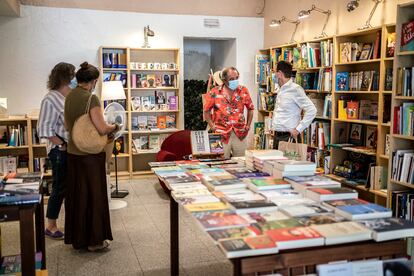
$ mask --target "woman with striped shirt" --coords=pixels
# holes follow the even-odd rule
[[[56,239],[63,239],[64,235],[62,231],[57,226],[57,220],[62,204],[64,197],[66,185],[67,165],[67,159],[66,146],[69,135],[64,126],[64,105],[66,95],[77,85],[73,82],[75,75],[75,66],[68,63],[60,62],[51,71],[47,84],[49,91],[42,100],[37,128],[39,138],[47,141],[47,148],[48,156],[51,162],[53,179],[52,192],[48,201],[47,211],[48,225],[45,231],[46,236]]]

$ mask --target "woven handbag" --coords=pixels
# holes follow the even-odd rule
[[[91,120],[90,116],[89,111],[92,95],[89,98],[86,108],[85,113],[76,120],[73,126],[72,131],[72,138],[74,143],[79,150],[86,153],[92,154],[96,154],[102,152],[108,140],[107,135],[100,135],[98,131],[95,126]]]

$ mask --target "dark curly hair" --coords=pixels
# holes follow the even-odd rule
[[[47,83],[47,88],[50,90],[56,90],[60,88],[61,86],[69,84],[72,79],[74,78],[75,74],[75,66],[71,64],[63,62],[59,62],[61,63],[56,64],[52,70],[49,76]]]
[[[98,79],[100,74],[98,69],[94,66],[85,61],[80,65],[80,69],[76,72],[76,78],[78,83],[87,83],[94,80]]]

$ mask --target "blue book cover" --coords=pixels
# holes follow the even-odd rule
[[[348,91],[349,89],[349,73],[347,72],[338,72],[336,75],[336,90],[339,91]]]
[[[349,205],[339,206],[335,207],[350,214],[355,215],[365,214],[380,213],[384,213],[391,212],[391,210],[379,205],[372,203],[367,203],[369,204]]]

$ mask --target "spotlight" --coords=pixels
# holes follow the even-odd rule
[[[269,25],[271,27],[277,27],[281,25],[281,20],[277,20],[273,19]]]
[[[347,5],[347,11],[350,12],[351,12],[357,8],[358,8],[359,4],[359,0],[351,0]]]
[[[298,14],[298,19],[303,19],[309,17],[311,11],[309,10],[301,10]]]

